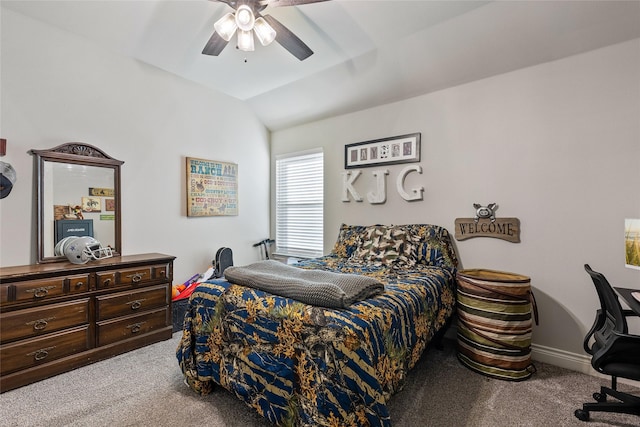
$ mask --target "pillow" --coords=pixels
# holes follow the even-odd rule
[[[352,225],[348,225],[343,223],[340,228],[337,240],[332,251],[332,253],[341,258],[350,258],[359,246],[366,226]]]
[[[353,256],[374,265],[399,266],[412,266],[416,264],[416,247],[409,233],[404,229],[398,226],[373,225],[366,228],[360,245]]]
[[[445,228],[439,226],[427,224],[412,224],[407,226],[408,232],[415,236],[417,244],[416,257],[416,263],[441,267],[456,268],[459,263],[448,232]]]

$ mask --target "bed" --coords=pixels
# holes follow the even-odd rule
[[[329,255],[296,263],[294,268],[361,275],[376,279],[384,285],[382,293],[352,303],[347,308],[330,308],[314,305],[222,279],[212,280],[199,284],[191,296],[184,320],[182,335],[176,354],[187,384],[197,393],[208,394],[218,385],[228,390],[272,423],[285,426],[392,426],[387,404],[391,396],[400,390],[409,371],[416,363],[429,343],[444,330],[455,308],[455,272],[458,264],[448,231],[440,226],[424,224],[362,226],[342,224],[336,244]]]

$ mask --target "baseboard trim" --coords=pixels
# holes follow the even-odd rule
[[[578,354],[550,347],[536,344],[531,344],[531,356],[533,360],[557,366],[601,378],[609,379],[610,377],[601,374],[593,369],[590,363],[590,357],[586,355]],[[631,385],[640,388],[640,382],[629,380],[622,378],[618,378],[618,382]]]
[[[544,363],[548,363],[553,365],[587,374],[594,375],[598,374],[591,366],[589,356],[574,353],[546,346],[535,344],[531,344],[531,356],[534,361],[539,361]]]

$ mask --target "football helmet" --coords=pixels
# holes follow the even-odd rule
[[[114,256],[110,247],[103,247],[99,241],[92,237],[87,236],[77,237],[74,236],[63,239],[58,243],[62,243],[62,251],[69,261],[76,264],[84,264],[91,260],[95,260],[107,258]]]
[[[11,191],[17,179],[15,169],[11,165],[11,164],[0,161],[0,199],[7,197]]]
[[[65,256],[64,250],[64,246],[68,243],[69,243],[71,239],[76,239],[80,236],[68,236],[58,241],[54,248],[54,255],[57,256]]]

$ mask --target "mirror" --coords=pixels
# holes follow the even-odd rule
[[[63,237],[89,235],[99,241],[103,247],[111,247],[115,254],[121,254],[121,226],[120,167],[124,162],[112,158],[96,147],[81,143],[67,143],[48,150],[29,150],[30,154],[35,155],[36,173],[37,229],[37,263],[65,261],[67,257],[56,255],[55,246]]]

